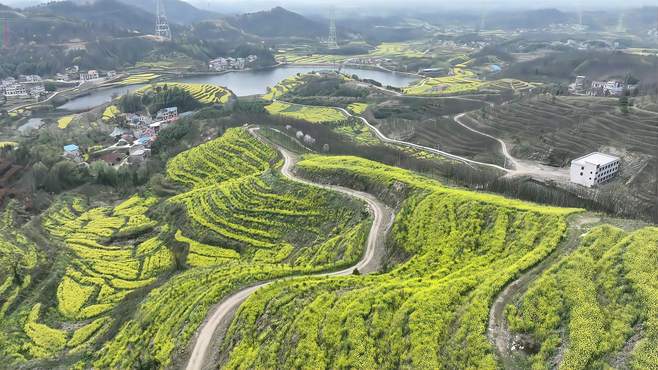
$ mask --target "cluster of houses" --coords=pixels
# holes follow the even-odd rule
[[[596,81],[598,80],[590,81],[589,82],[586,76],[577,76],[574,82],[569,85],[569,92],[574,95],[601,96],[615,96],[617,97],[622,96],[627,92],[631,92],[631,93],[637,89],[637,85],[627,84],[620,80]]]
[[[221,57],[216,59],[210,60],[208,63],[209,69],[215,71],[240,70],[244,69],[250,64],[255,62],[259,58],[255,55],[250,55],[245,58],[237,58],[229,57],[225,58]]]
[[[111,70],[106,72],[104,76],[97,70],[80,71],[79,66],[75,65],[74,66],[66,68],[64,73],[56,73],[56,79],[63,82],[78,81],[82,83],[90,81],[97,81],[103,79],[103,78],[110,79],[117,75],[116,71]]]
[[[150,156],[152,143],[156,140],[158,132],[172,123],[178,120],[179,116],[177,107],[168,107],[157,112],[155,118],[145,115],[128,113],[123,115],[125,122],[124,127],[117,127],[111,132],[110,136],[117,141],[112,145],[89,154],[95,159],[100,159],[113,166],[130,165],[138,165],[144,163],[146,159]],[[65,145],[63,157],[79,163],[83,163],[83,156],[79,147],[74,144]]]
[[[377,65],[392,62],[392,60],[388,58],[383,58],[361,57],[356,57],[358,58],[353,58],[348,60],[349,64],[371,65]]]
[[[46,93],[45,87],[42,78],[37,75],[22,75],[17,79],[10,77],[0,80],[0,92],[4,97],[9,98],[34,97],[38,97]]]

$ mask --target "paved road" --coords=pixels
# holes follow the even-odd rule
[[[376,271],[380,266],[384,250],[386,236],[394,217],[392,210],[370,194],[339,186],[319,184],[297,177],[292,171],[298,159],[294,154],[282,148],[277,147],[284,159],[284,164],[281,170],[282,175],[289,179],[306,185],[318,187],[333,191],[340,192],[359,199],[367,203],[374,217],[367,241],[365,252],[363,257],[356,265],[340,271],[313,275],[314,276],[343,276],[351,274],[356,267],[361,273],[368,273]],[[236,308],[257,290],[273,283],[271,281],[262,283],[243,289],[224,299],[209,316],[198,332],[198,336],[191,355],[186,367],[187,370],[200,370],[204,367],[213,335],[220,324],[231,318]],[[257,128],[250,128],[250,133],[263,141],[261,137],[256,134]]]

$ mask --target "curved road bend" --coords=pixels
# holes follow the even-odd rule
[[[383,255],[386,236],[394,218],[394,214],[392,210],[370,194],[339,186],[328,185],[315,183],[298,177],[292,171],[298,159],[294,154],[282,148],[277,146],[277,150],[281,153],[284,159],[284,164],[281,170],[282,175],[291,180],[300,183],[342,193],[361,200],[367,203],[374,217],[367,241],[364,256],[356,265],[339,271],[312,275],[308,276],[344,276],[352,274],[355,268],[364,273],[374,272],[378,269]],[[220,324],[231,318],[236,308],[252,294],[259,289],[273,283],[269,281],[245,288],[225,298],[208,317],[198,331],[198,335],[191,355],[186,366],[186,370],[201,370],[205,363],[213,335]],[[265,141],[254,132],[259,128],[252,128],[248,131],[260,140]],[[291,279],[290,277],[277,280]]]
[[[349,112],[345,109],[340,107],[332,107],[338,109],[348,116],[360,119],[371,131],[375,133],[376,137],[382,141],[388,143],[406,146],[426,151],[471,165],[471,164],[489,167],[509,173],[511,170],[494,164],[476,161],[433,148],[409,142],[390,138],[386,136],[376,127],[363,117],[354,115]]]

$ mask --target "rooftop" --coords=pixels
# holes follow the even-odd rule
[[[72,152],[79,151],[79,147],[77,145],[73,144],[69,144],[69,145],[64,146],[64,150],[67,152]]]
[[[598,152],[595,152],[588,154],[572,161],[572,163],[587,163],[595,165],[605,165],[612,162],[619,160],[619,158],[614,156]]]

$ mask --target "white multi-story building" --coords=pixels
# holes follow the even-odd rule
[[[571,182],[585,186],[590,187],[607,182],[618,174],[620,165],[620,159],[614,156],[597,152],[594,152],[579,158],[572,160],[570,170],[570,178]]]
[[[156,115],[156,121],[164,121],[168,122],[177,120],[178,118],[178,111],[177,107],[168,107],[158,111]]]
[[[11,97],[28,96],[28,91],[24,85],[15,83],[17,84],[10,85],[5,87],[4,90],[4,96],[7,97]]]
[[[81,73],[80,76],[80,80],[84,82],[85,81],[87,81],[99,79],[99,74],[97,70],[90,70],[86,73]]]

